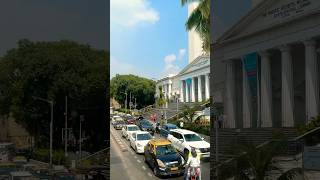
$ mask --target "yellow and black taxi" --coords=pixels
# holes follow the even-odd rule
[[[144,155],[145,161],[153,170],[155,176],[161,176],[182,175],[184,172],[184,167],[185,163],[184,159],[176,150],[172,145],[170,141],[163,139],[154,139],[149,141],[147,145],[145,146]]]

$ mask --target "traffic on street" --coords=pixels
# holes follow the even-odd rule
[[[201,136],[194,132],[185,129],[181,129],[172,124],[165,124],[156,131],[155,123],[142,117],[126,117],[119,115],[114,115],[111,119],[110,129],[111,135],[111,158],[110,162],[111,168],[111,179],[122,179],[126,176],[126,179],[137,179],[141,180],[158,179],[175,179],[179,180],[184,179],[186,164],[191,153],[191,148],[195,148],[201,159],[200,167],[202,180],[210,179],[210,164],[209,160],[210,154],[210,144],[204,140]]]

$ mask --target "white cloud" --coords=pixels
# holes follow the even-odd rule
[[[133,74],[137,75],[137,68],[131,64],[125,63],[118,60],[111,56],[110,59],[110,78],[114,77],[117,74],[123,75],[126,74]]]
[[[156,10],[151,7],[149,1],[147,0],[111,0],[110,3],[110,7],[111,25],[114,24],[120,25],[126,27],[131,27],[140,23],[149,23],[153,24],[157,22],[160,19],[159,14]]]
[[[163,76],[167,76],[171,74],[177,74],[180,70],[180,68],[176,65],[174,63],[176,60],[177,59],[175,54],[171,54],[166,56],[165,56],[164,60],[165,64],[165,67],[163,72]]]
[[[184,57],[186,53],[186,49],[181,49],[179,50],[178,59],[180,60]]]
[[[164,58],[164,60],[166,64],[170,64],[174,62],[176,59],[176,55],[172,54],[168,55]]]

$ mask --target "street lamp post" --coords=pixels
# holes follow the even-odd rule
[[[53,105],[54,107],[53,102],[54,101],[45,99],[38,97],[32,96],[34,99],[49,103],[50,104],[51,114],[50,129],[50,164],[49,164],[51,171],[52,169],[52,163],[53,151],[52,153],[53,149],[53,144],[52,146],[53,142]]]
[[[126,95],[125,104],[125,110],[127,110],[127,92],[120,92]]]
[[[79,152],[80,158],[79,159],[83,158],[82,157],[82,123],[84,120],[84,116],[82,115],[80,115],[80,127],[79,142]]]

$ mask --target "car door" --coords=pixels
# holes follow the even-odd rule
[[[129,139],[130,140],[130,144],[134,149],[135,145],[136,137],[136,133],[132,133]]]
[[[176,132],[170,132],[170,134],[168,134],[168,138],[167,138],[172,144],[174,148],[178,149],[177,143]]]
[[[176,143],[177,149],[181,152],[185,151],[184,150],[184,139],[182,134],[178,133],[176,133],[177,139]]]
[[[125,137],[126,133],[127,126],[124,126],[122,129],[122,136]]]

